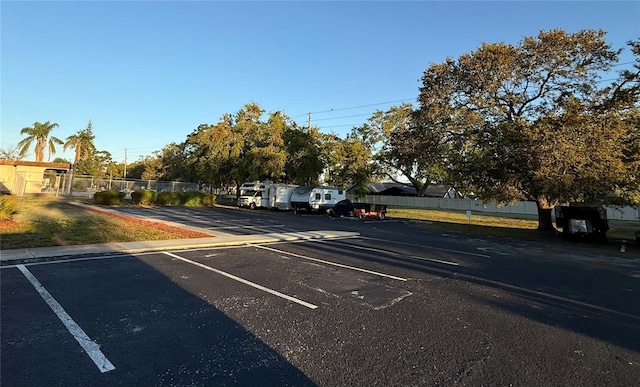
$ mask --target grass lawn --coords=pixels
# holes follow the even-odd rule
[[[465,211],[397,208],[389,208],[387,215],[394,218],[411,219],[425,221],[423,228],[430,229],[448,231],[467,232],[484,235],[520,237],[530,239],[539,239],[544,234],[537,231],[538,222],[535,216],[524,216],[492,215],[472,212],[472,218],[468,219]],[[613,220],[609,220],[610,229],[607,234],[608,238],[618,240],[635,241],[635,231],[640,229],[640,222]]]
[[[14,215],[13,221],[0,221],[0,249],[5,249],[123,242],[176,239],[209,236],[190,231],[148,222],[130,217],[109,215],[68,205],[69,198],[48,196],[26,196],[16,198],[18,202],[18,213]],[[465,211],[450,211],[400,208],[388,208],[388,217],[410,219],[423,222],[420,227],[447,232],[461,232],[482,235],[506,236],[532,240],[543,240],[558,239],[551,234],[537,231],[537,220],[534,216],[526,218],[504,215],[491,215],[473,212],[471,219],[467,219]],[[608,233],[609,239],[635,241],[635,231],[640,229],[640,222],[620,221],[609,220],[611,229]],[[85,202],[92,205],[92,199]]]
[[[0,249],[6,249],[89,244],[175,239],[201,237],[206,235],[190,231],[134,219],[130,217],[118,217],[76,207],[67,204],[68,198],[58,198],[51,196],[25,196],[16,198],[18,203],[18,213],[14,215],[12,221],[0,221]]]

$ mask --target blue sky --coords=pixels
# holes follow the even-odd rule
[[[431,64],[478,49],[482,42],[518,43],[525,36],[536,36],[541,29],[562,28],[571,33],[584,28],[607,30],[607,41],[616,48],[626,47],[624,42],[640,37],[640,1],[588,1],[544,2],[505,1],[443,2],[427,1],[389,2],[295,1],[281,2],[161,1],[54,1],[40,2],[3,0],[0,4],[1,26],[0,147],[7,149],[21,141],[20,129],[36,122],[52,121],[60,125],[51,134],[63,140],[92,120],[97,149],[109,151],[116,162],[133,161],[172,142],[180,143],[201,123],[215,123],[224,113],[235,113],[247,102],[257,102],[268,112],[280,110],[305,125],[308,112],[312,112],[312,122],[323,131],[342,135],[366,121],[375,109],[384,110],[403,101],[415,102],[422,72]],[[73,158],[72,151],[62,152],[62,146],[53,157]],[[620,62],[633,60],[626,48]],[[35,160],[32,150],[25,160]]]

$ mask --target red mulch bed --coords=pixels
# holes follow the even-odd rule
[[[109,212],[102,211],[97,208],[86,208],[89,210],[101,213],[106,215],[124,219],[128,222],[135,223],[140,225],[144,227],[152,227],[156,229],[172,233],[177,235],[183,238],[208,238],[213,237],[213,235],[172,226],[159,222],[146,221],[138,218],[126,215]]]
[[[18,227],[20,225],[17,222],[9,220],[3,220],[5,221],[0,221],[0,230],[7,230]]]

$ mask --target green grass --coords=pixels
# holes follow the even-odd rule
[[[0,249],[5,249],[136,241],[174,239],[194,236],[175,229],[158,229],[131,219],[121,218],[71,206],[66,203],[69,199],[49,196],[16,197],[18,211],[13,217],[14,222],[0,222]],[[423,222],[420,226],[426,229],[437,230],[445,232],[462,232],[482,235],[505,236],[533,240],[550,240],[554,238],[553,234],[536,231],[538,223],[535,216],[522,217],[486,214],[473,212],[471,219],[467,219],[465,211],[453,211],[401,208],[389,208],[387,215],[392,218],[409,219]],[[635,241],[635,231],[640,229],[640,222],[609,220],[611,229],[608,233],[609,239]],[[86,204],[94,204],[92,200],[85,200]]]
[[[130,219],[116,217],[97,212],[74,207],[66,203],[69,199],[46,196],[26,196],[17,198],[17,205],[18,211],[13,217],[13,222],[0,222],[0,249],[7,249],[104,243],[175,239],[190,237],[189,233],[174,229],[151,227],[147,224]]]
[[[537,231],[538,222],[536,216],[491,214],[472,212],[471,220],[467,218],[466,211],[398,208],[389,208],[387,215],[394,218],[419,220],[424,222],[422,228],[447,231],[467,232],[484,235],[521,237],[538,239],[546,234]],[[609,220],[610,231],[606,234],[610,239],[635,241],[635,231],[640,229],[640,222],[613,220]]]

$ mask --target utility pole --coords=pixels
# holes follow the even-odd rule
[[[311,114],[313,113],[309,112],[308,115],[308,126],[309,130],[311,126]]]
[[[124,174],[123,179],[126,179],[126,177],[127,169],[126,171],[127,165],[127,149],[125,148],[124,165]]]

